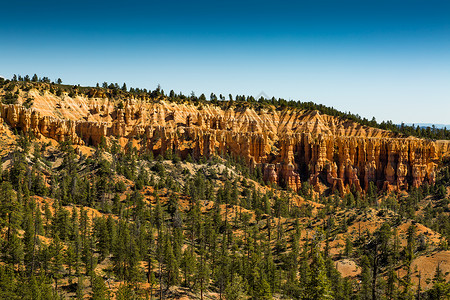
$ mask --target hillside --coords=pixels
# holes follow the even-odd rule
[[[155,154],[164,153],[169,150],[183,158],[189,154],[196,158],[227,155],[245,160],[246,164],[261,171],[264,181],[288,187],[296,191],[300,188],[301,180],[308,180],[316,186],[320,179],[337,188],[342,193],[353,185],[360,191],[369,189],[369,182],[374,182],[378,189],[388,190],[406,188],[410,185],[418,187],[425,181],[432,185],[436,175],[436,167],[440,159],[450,154],[449,141],[432,141],[401,137],[391,132],[360,125],[351,121],[321,114],[317,111],[307,111],[287,108],[280,110],[273,106],[257,110],[251,106],[223,108],[212,104],[202,105],[168,102],[161,96],[154,101],[89,97],[85,95],[71,97],[64,93],[58,96],[45,88],[38,91],[31,86],[28,91],[15,90],[18,95],[17,105],[4,105],[0,106],[1,116],[11,127],[59,141],[70,140],[74,144],[85,144],[89,146],[97,146],[105,139],[111,138],[123,145],[130,141],[140,149],[149,149]],[[27,109],[23,104],[31,101],[31,108]]]
[[[449,169],[450,141],[426,140],[363,125],[344,118],[295,107],[241,103],[198,102],[167,97],[162,93],[133,94],[99,88],[70,87],[47,83],[9,82],[0,89],[1,142],[0,225],[0,298],[51,299],[55,298],[176,299],[412,299],[415,294],[435,300],[449,295],[450,264]]]

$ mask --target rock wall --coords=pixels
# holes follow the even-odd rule
[[[441,157],[450,154],[449,141],[431,141],[413,138],[395,137],[393,133],[369,127],[321,114],[316,111],[280,110],[273,108],[255,110],[248,108],[223,109],[209,105],[201,107],[190,105],[161,102],[157,103],[145,103],[128,100],[120,110],[108,99],[91,99],[81,98],[65,100],[54,97],[39,98],[36,94],[34,109],[27,109],[20,105],[0,105],[0,116],[9,126],[60,141],[69,140],[76,144],[98,145],[103,139],[135,140],[141,149],[148,149],[157,154],[170,150],[183,157],[190,154],[196,157],[228,154],[236,158],[243,158],[251,168],[261,168],[264,181],[299,190],[302,181],[307,181],[316,186],[321,182],[344,193],[353,187],[361,192],[368,189],[371,182],[383,189],[404,189],[410,185],[419,186],[425,182],[433,185],[436,175],[436,168]]]
[[[417,187],[425,183],[434,184],[436,175],[436,168],[440,158],[444,155],[448,155],[448,143],[437,143],[432,141],[412,138],[385,138],[338,136],[333,136],[321,134],[317,135],[305,133],[295,137],[296,147],[294,151],[297,155],[297,160],[302,164],[308,166],[310,183],[317,184],[320,179],[342,191],[346,188],[353,186],[360,191],[368,189],[370,182],[374,182],[380,189],[398,189],[407,188],[409,184]]]

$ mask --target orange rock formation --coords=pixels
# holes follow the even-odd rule
[[[127,100],[123,109],[118,109],[112,100],[102,98],[60,97],[35,93],[34,108],[28,109],[20,105],[0,105],[0,117],[10,126],[60,141],[70,140],[75,144],[99,145],[103,137],[107,140],[118,139],[138,140],[141,148],[151,149],[156,155],[170,150],[183,157],[189,153],[195,157],[218,155],[227,155],[244,158],[250,168],[261,168],[265,181],[287,187],[297,191],[301,185],[301,178],[315,185],[323,181],[344,194],[351,186],[360,191],[367,190],[371,181],[380,188],[393,189],[406,188],[410,185],[419,186],[425,182],[434,184],[437,164],[441,157],[450,153],[450,144],[446,141],[432,141],[413,138],[395,137],[393,133],[365,126],[313,111],[262,109],[239,108],[223,109],[211,105],[199,106],[161,102],[149,103]]]

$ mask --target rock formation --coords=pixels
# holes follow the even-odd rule
[[[193,105],[162,102],[152,103],[127,100],[121,109],[116,107],[112,100],[100,98],[59,98],[53,95],[41,96],[36,93],[33,110],[20,105],[0,105],[0,117],[11,127],[59,141],[69,140],[75,144],[97,145],[104,139],[109,142],[114,139],[135,140],[141,149],[153,151],[155,155],[170,150],[183,157],[190,154],[197,158],[202,156],[225,155],[244,159],[250,168],[260,168],[266,182],[280,185],[296,191],[301,187],[302,180],[316,185],[322,182],[343,193],[353,188],[361,192],[368,189],[370,182],[383,189],[403,189],[410,185],[419,186],[425,182],[434,184],[437,164],[441,157],[450,153],[449,141],[433,141],[414,138],[397,137],[391,132],[360,125],[349,121],[314,112],[289,109],[277,110],[272,107],[265,109],[236,108],[226,109],[210,105],[199,107]]]

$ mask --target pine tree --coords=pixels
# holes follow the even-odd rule
[[[24,235],[23,239],[24,249],[24,263],[26,267],[28,276],[33,273],[34,265],[34,258],[36,242],[35,231],[35,225],[33,221],[32,211],[28,209],[24,217],[25,220],[24,225]]]
[[[17,228],[20,221],[20,215],[18,209],[19,209],[19,205],[17,201],[17,195],[14,190],[11,183],[6,181],[1,184],[0,189],[0,228],[6,227],[6,241],[9,242],[12,232]]]
[[[4,253],[6,262],[10,264],[14,267],[16,265],[17,265],[17,269],[19,269],[19,264],[21,264],[23,260],[24,254],[23,245],[21,240],[18,236],[17,232],[14,228],[10,233],[9,240],[6,244],[6,248],[3,253]]]
[[[58,289],[58,281],[61,277],[62,279],[63,263],[63,247],[61,242],[58,236],[54,237],[51,243],[49,248],[52,259],[51,260],[51,273],[53,278],[55,282],[56,289]]]
[[[84,292],[83,294],[84,288],[84,276],[80,275],[79,277],[78,275],[78,280],[76,292],[76,296],[77,300],[81,300],[84,299]]]
[[[246,290],[245,284],[241,276],[237,274],[235,274],[232,281],[226,287],[224,295],[226,300],[235,300],[244,299],[246,295],[245,294],[245,288]]]
[[[100,253],[100,262],[104,260],[108,255],[111,248],[111,244],[110,237],[107,226],[105,218],[101,217],[102,218],[96,218],[94,221],[94,231],[96,238],[96,248],[99,249]]]
[[[349,236],[347,236],[345,241],[344,254],[345,257],[350,257],[353,250],[353,244]]]
[[[95,274],[93,274],[91,278],[92,292],[92,300],[106,300],[110,299],[110,294],[108,289],[103,279],[99,276]]]
[[[397,287],[396,289],[397,276],[395,270],[392,268],[391,267],[388,271],[388,276],[386,284],[386,290],[385,294],[388,299],[396,299],[397,295]]]
[[[258,299],[268,300],[272,299],[272,295],[271,291],[270,286],[265,278],[265,276],[260,276],[260,280],[258,282],[257,287],[256,285],[255,298]]]
[[[205,290],[208,288],[209,284],[210,274],[210,270],[208,265],[205,259],[205,254],[203,250],[200,250],[200,255],[197,259],[197,268],[196,266],[197,271],[196,278],[196,282],[198,283],[201,295],[201,299],[203,299],[203,295]]]
[[[188,247],[184,250],[181,265],[183,271],[184,281],[184,285],[189,288],[191,287],[192,275],[192,274],[196,272],[195,258],[194,253],[192,246]]]
[[[406,269],[406,274],[402,279],[401,283],[403,287],[403,289],[399,295],[399,298],[402,299],[411,300],[414,298],[414,294],[411,288],[413,284],[412,285],[411,274],[411,267],[410,262],[407,262],[407,264],[404,268]]]
[[[46,236],[49,235],[51,228],[51,223],[52,217],[53,219],[52,213],[48,204],[49,203],[45,203],[44,206],[45,223],[44,228],[45,234]]]
[[[121,284],[118,288],[115,294],[115,299],[118,300],[140,299],[136,294],[135,290],[134,290],[132,285],[128,284],[124,283],[126,284]]]
[[[75,254],[72,243],[71,245],[70,243],[65,251],[65,264],[67,265],[68,273],[68,279],[70,285],[72,282],[72,271],[74,264],[75,258]]]
[[[450,282],[446,282],[445,280],[445,276],[442,271],[440,267],[440,263],[438,263],[435,272],[432,282],[433,282],[433,285],[431,289],[427,291],[428,300],[429,299],[450,299]]]
[[[60,298],[56,291],[54,291],[50,284],[47,284],[46,278],[42,276],[37,277],[33,275],[26,280],[19,288],[18,294],[25,299],[55,299]]]
[[[174,255],[172,244],[172,242],[168,235],[164,235],[164,253],[163,251],[165,268],[166,278],[166,282],[168,287],[172,286],[177,284],[178,280],[178,266],[177,261]]]
[[[407,234],[407,245],[405,250],[406,252],[406,259],[411,262],[414,257],[414,254],[416,242],[416,227],[415,225],[411,225],[408,227]]]
[[[309,290],[307,298],[310,299],[332,299],[331,285],[328,278],[326,273],[325,266],[322,256],[320,252],[314,252],[313,255],[313,259],[310,267],[311,271],[311,278],[309,284]]]
[[[367,256],[365,255],[361,257],[360,265],[362,269],[361,274],[361,281],[360,285],[359,294],[360,299],[368,300],[372,298],[371,293],[371,284],[372,278],[370,270],[371,270],[371,265],[369,260]]]

